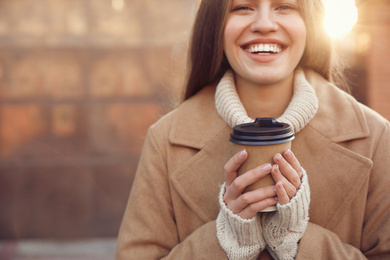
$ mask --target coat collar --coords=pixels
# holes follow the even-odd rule
[[[308,81],[314,88],[319,101],[319,108],[315,116],[308,124],[321,134],[334,142],[341,142],[366,137],[370,134],[366,119],[362,110],[358,103],[349,95],[332,84],[327,81],[317,73],[311,70],[305,70],[305,74]],[[169,137],[169,141],[173,144],[201,149],[222,130],[228,126],[221,117],[216,110],[214,97],[216,86],[210,85],[201,90],[199,93],[181,104],[178,115],[173,123],[174,128]],[[333,122],[336,117],[338,122]]]
[[[169,136],[169,141],[173,144],[201,149],[223,129],[229,127],[220,116],[216,110],[214,97],[216,86],[212,85],[213,86],[208,86],[203,89],[196,95],[181,104],[178,110],[178,115],[172,123],[173,128]]]
[[[329,82],[312,70],[306,70],[305,73],[307,79],[314,89],[319,100],[319,108],[317,114],[309,124],[315,129],[334,142],[340,142],[367,137],[370,133],[367,121],[360,104],[351,96]],[[337,122],[333,121],[337,118]]]

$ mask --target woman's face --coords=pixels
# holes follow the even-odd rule
[[[224,31],[224,51],[229,63],[235,72],[237,80],[249,82],[253,84],[264,85],[276,84],[290,79],[304,52],[306,41],[306,29],[305,24],[300,12],[298,0],[232,0],[232,5],[230,9]]]

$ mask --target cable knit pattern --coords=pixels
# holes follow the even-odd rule
[[[318,109],[318,100],[314,90],[308,82],[302,69],[298,68],[295,72],[294,79],[294,90],[292,99],[283,115],[277,119],[278,121],[290,124],[295,134],[299,132],[314,116]],[[233,71],[228,70],[218,84],[215,95],[215,102],[216,108],[219,114],[231,128],[239,124],[254,122],[254,120],[248,116],[246,111],[238,95],[235,84]]]
[[[230,70],[228,70],[220,81],[218,85],[216,90],[215,97],[216,108],[221,117],[224,119],[227,124],[233,128],[236,125],[253,122],[254,120],[248,117],[247,113],[243,105],[240,100],[235,86],[235,82],[233,72]]]
[[[219,197],[220,211],[217,220],[217,237],[221,246],[227,254],[229,260],[256,260],[260,252],[264,250],[265,246],[265,242],[263,238],[259,215],[257,215],[251,219],[244,219],[235,214],[230,210],[227,207],[223,200],[223,196],[225,191],[225,184],[223,184],[220,191]]]
[[[284,260],[290,260],[295,258],[298,248],[298,243],[306,230],[309,219],[310,191],[306,172],[303,169],[303,176],[301,185],[296,195],[292,198],[290,202],[284,205],[277,204],[277,211],[274,213],[262,215],[263,236],[267,244],[268,251],[275,259]]]

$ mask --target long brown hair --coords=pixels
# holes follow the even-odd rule
[[[190,41],[188,57],[188,72],[187,81],[184,99],[187,99],[195,94],[205,86],[219,79],[227,69],[228,63],[224,56],[223,47],[223,37],[226,18],[231,4],[231,0],[201,0],[193,27],[192,32],[192,36]]]
[[[226,21],[231,4],[231,0],[201,0],[193,27],[189,48],[188,59],[188,72],[186,86],[184,96],[184,100],[188,99],[204,87],[210,84],[218,82],[230,66],[223,52],[223,41],[224,29]],[[307,36],[305,52],[300,62],[300,66],[312,69],[320,74],[325,78],[330,81],[336,76],[341,74],[339,69],[335,62],[331,39],[326,33],[322,23],[325,13],[322,0],[298,0],[303,18],[307,29]]]

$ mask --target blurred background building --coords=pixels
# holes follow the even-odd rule
[[[190,0],[0,0],[0,241],[18,241],[26,239],[74,239],[116,236],[126,204],[147,128],[163,114],[170,110],[180,97],[185,71],[186,42],[198,1]],[[337,42],[341,58],[349,64],[346,70],[352,95],[390,120],[390,30],[390,0],[357,0],[356,4],[359,9],[359,20],[352,33]]]

